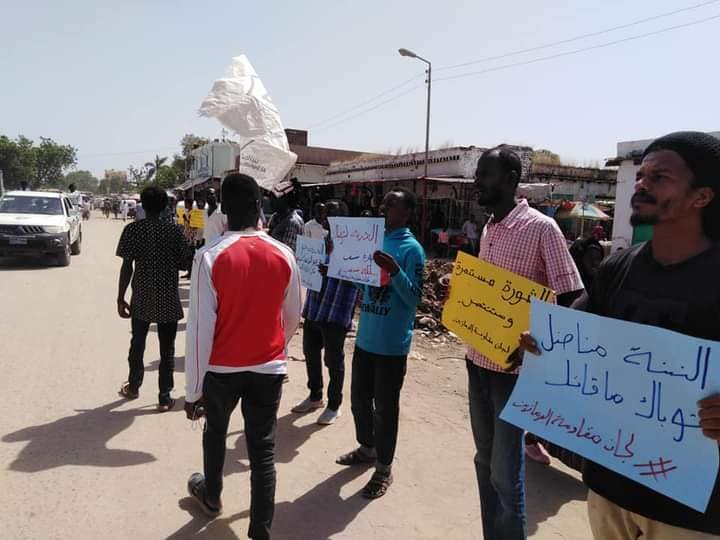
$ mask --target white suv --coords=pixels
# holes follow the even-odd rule
[[[0,257],[5,256],[48,255],[56,258],[59,266],[69,266],[71,259],[71,254],[76,255],[81,252],[82,230],[80,215],[64,193],[23,191],[10,191],[0,198]]]

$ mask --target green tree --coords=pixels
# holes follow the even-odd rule
[[[36,176],[36,182],[38,186],[53,187],[63,187],[64,174],[66,170],[74,166],[77,162],[76,149],[69,145],[62,145],[55,143],[51,138],[41,137],[39,145],[33,147],[35,156]]]
[[[32,185],[36,175],[35,168],[35,158],[32,147],[33,145],[32,141],[22,136],[18,137],[16,141],[4,136],[0,136],[0,168],[3,172],[5,188],[10,189],[17,189],[22,181],[26,181]]]
[[[155,178],[160,170],[168,159],[167,157],[160,158],[157,154],[153,162],[149,162],[145,164],[146,174],[145,182],[149,182]]]
[[[130,191],[131,187],[128,181],[126,171],[109,170],[105,170],[105,177],[100,182],[98,191],[105,194],[116,193],[121,193]]]
[[[63,184],[67,186],[74,183],[79,191],[85,191],[94,193],[98,191],[99,184],[99,180],[88,171],[84,170],[80,170],[78,171],[74,171],[69,173],[65,176]]]
[[[155,175],[154,182],[161,187],[168,189],[173,187],[178,184],[178,178],[177,171],[171,166],[162,165],[159,169]]]

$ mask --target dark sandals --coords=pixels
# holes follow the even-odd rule
[[[391,472],[384,472],[376,471],[373,475],[362,491],[362,496],[368,499],[376,499],[381,497],[387,493],[387,491],[393,482],[393,478]]]
[[[337,464],[345,466],[368,465],[375,463],[376,459],[374,456],[369,456],[365,454],[359,449],[356,449],[346,454],[342,455],[335,460]]]

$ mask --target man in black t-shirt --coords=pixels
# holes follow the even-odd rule
[[[720,263],[720,140],[706,134],[695,132],[677,132],[656,140],[646,150],[636,179],[635,192],[631,200],[633,225],[649,224],[654,226],[653,240],[614,254],[601,264],[592,286],[572,307],[606,317],[657,326],[699,338],[720,341],[720,281],[717,277]],[[717,480],[706,511],[701,513],[588,460],[583,478],[589,488],[588,509],[593,536],[600,540],[671,540],[716,538],[720,533],[720,491]],[[703,399],[699,404],[700,426],[707,437],[720,442],[720,394]],[[526,332],[521,341],[521,348],[538,355],[536,341]]]
[[[117,256],[124,258],[120,273],[117,306],[120,317],[131,318],[132,337],[128,359],[129,367],[128,381],[121,386],[120,394],[129,399],[137,398],[144,374],[144,351],[150,324],[157,323],[161,359],[159,367],[159,411],[166,411],[172,408],[175,402],[169,394],[173,388],[174,357],[177,322],[184,317],[178,287],[178,271],[186,268],[193,252],[178,225],[159,219],[167,204],[167,194],[159,187],[151,186],[142,191],[141,199],[146,215],[145,219],[128,224],[123,231],[117,249]],[[132,298],[129,305],[124,298],[132,278]]]

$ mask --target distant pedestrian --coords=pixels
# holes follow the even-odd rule
[[[359,290],[354,283],[324,276],[320,292],[308,290],[303,312],[304,321],[303,330],[303,350],[305,358],[308,381],[309,396],[291,410],[296,413],[305,413],[324,407],[323,394],[323,349],[324,351],[324,363],[328,370],[329,378],[327,407],[317,420],[319,425],[332,425],[341,415],[340,407],[342,403],[345,368],[345,359],[344,348],[346,336],[351,326]],[[347,216],[348,212],[345,204],[338,201],[330,201],[322,208],[327,210],[327,216],[322,218],[326,235],[330,228],[326,217]]]
[[[130,223],[124,228],[117,249],[117,255],[124,260],[120,271],[117,307],[120,317],[131,319],[132,339],[128,358],[129,370],[128,381],[122,384],[119,394],[128,399],[137,399],[144,376],[144,354],[147,336],[151,322],[157,324],[160,352],[158,410],[165,411],[171,409],[175,402],[171,395],[174,384],[174,363],[177,323],[183,316],[178,287],[178,271],[190,261],[191,250],[179,227],[159,219],[160,214],[167,204],[167,194],[158,187],[150,186],[142,191],[141,200],[146,213],[146,219]],[[132,297],[129,305],[124,298],[132,279]]]
[[[386,232],[382,250],[374,253],[374,260],[384,273],[381,287],[363,286],[360,319],[352,365],[351,402],[358,448],[338,458],[337,463],[343,465],[375,464],[375,472],[362,491],[364,497],[374,499],[383,496],[393,482],[392,465],[397,444],[400,394],[407,368],[407,358],[412,340],[417,306],[421,298],[425,253],[408,226],[417,204],[414,193],[402,188],[395,188],[386,194],[381,210],[386,222]]]
[[[327,215],[326,205],[321,202],[317,202],[313,207],[313,219],[305,223],[303,233],[304,236],[315,239],[323,239],[327,237],[328,233],[325,222]]]
[[[129,208],[129,204],[127,200],[122,200],[120,203],[120,207],[121,217],[124,222],[127,220]]]
[[[207,204],[205,211],[205,220],[204,235],[205,245],[208,245],[226,232],[228,228],[227,222],[227,218],[218,205],[215,189],[210,188],[206,196]]]
[[[295,207],[295,194],[291,193],[271,199],[274,213],[268,226],[268,231],[270,236],[288,246],[294,253],[296,246],[296,239],[298,235],[302,235],[304,231],[304,222],[302,218]]]
[[[469,219],[465,221],[462,227],[462,233],[467,241],[470,254],[477,256],[478,252],[479,235],[477,222],[474,215],[470,215]]]
[[[227,431],[231,414],[240,402],[245,425],[244,430],[251,470],[251,492],[249,538],[268,540],[273,519],[276,476],[274,461],[275,431],[284,375],[287,371],[287,347],[300,322],[300,276],[294,255],[287,247],[256,228],[260,209],[260,189],[253,178],[234,172],[225,178],[222,185],[222,210],[228,217],[229,232],[219,240],[199,251],[194,261],[186,344],[186,413],[189,419],[195,418],[203,406],[207,420],[203,440],[204,474],[194,473],[188,481],[188,491],[210,517],[220,515]]]

